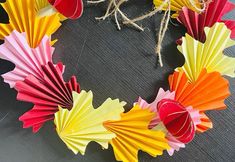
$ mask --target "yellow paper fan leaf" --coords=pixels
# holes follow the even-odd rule
[[[38,12],[39,11],[44,8],[48,6],[49,5],[51,4],[47,1],[49,0],[35,0],[35,9],[37,14]],[[59,17],[60,17],[60,21],[63,21],[67,19],[66,17],[61,14],[58,13]]]
[[[235,58],[229,57],[223,54],[223,50],[233,45],[235,45],[235,41],[231,40],[230,37],[231,32],[224,23],[217,23],[211,28],[206,27],[205,30],[206,36],[206,40],[204,44],[196,40],[187,34],[182,38],[183,42],[181,46],[178,46],[179,51],[184,55],[185,59],[185,64],[177,70],[183,70],[186,74],[190,81],[196,81],[201,72],[205,68],[208,73],[216,71],[221,73],[222,75],[226,75],[231,77],[235,77]]]
[[[118,161],[131,162],[137,162],[138,160],[137,154],[139,150],[145,151],[154,157],[158,155],[162,155],[163,151],[164,150],[169,148],[167,141],[165,138],[165,134],[161,131],[149,130],[148,125],[155,115],[155,113],[150,111],[150,109],[140,109],[139,105],[135,105],[129,112],[121,114],[121,120],[112,121],[108,121],[104,122],[104,125],[107,129],[116,134],[117,137],[110,142],[114,150],[115,156]]]
[[[200,1],[201,0],[170,0],[171,4],[170,2],[170,7],[171,11],[175,11],[176,13],[172,15],[172,18],[177,18],[179,14],[179,11],[181,11],[183,7],[186,7],[196,12],[197,12],[204,7],[202,5]],[[156,8],[160,7],[162,5],[163,5],[163,4],[165,0],[153,0],[153,2]],[[167,10],[168,8],[168,3],[164,3],[166,4],[163,6],[163,10]]]
[[[34,48],[39,44],[42,38],[46,35],[50,36],[52,34],[59,28],[61,24],[59,20],[59,15],[55,14],[51,16],[40,18],[36,16],[35,7],[35,1],[33,0],[7,0],[6,2],[2,4],[3,7],[7,13],[9,17],[9,24],[0,24],[0,39],[4,39],[4,37],[9,35],[13,30],[17,30],[19,32],[26,32],[27,38],[28,41],[31,47]]]
[[[103,126],[103,122],[109,120],[116,120],[120,119],[120,115],[124,110],[123,106],[126,104],[123,102],[120,103],[118,99],[114,100],[110,99],[110,98],[105,101],[98,109],[94,109],[92,105],[93,95],[91,91],[88,92],[82,91],[80,94],[73,92],[73,97],[74,105],[71,110],[63,109],[59,106],[59,111],[55,114],[55,118],[54,122],[56,126],[56,130],[59,136],[67,146],[70,149],[76,154],[79,152],[84,155],[87,146],[89,142],[94,141],[100,144],[104,148],[108,149],[108,143],[111,139],[115,137],[115,134],[109,131]]]

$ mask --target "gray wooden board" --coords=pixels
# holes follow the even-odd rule
[[[140,95],[149,101],[153,100],[159,87],[168,88],[167,76],[173,72],[174,68],[183,64],[184,60],[182,56],[177,50],[175,40],[185,33],[183,26],[170,24],[163,45],[163,55],[164,67],[160,68],[157,64],[158,60],[154,53],[154,48],[156,40],[156,29],[159,29],[159,25],[162,14],[158,14],[151,18],[140,23],[147,28],[144,32],[139,32],[134,29],[123,26],[123,31],[117,31],[115,24],[111,18],[105,21],[97,22],[94,17],[103,15],[105,11],[105,6],[100,5],[96,6],[90,6],[86,5],[82,18],[75,21],[70,20],[63,23],[63,25],[53,37],[58,39],[54,56],[55,62],[62,61],[66,66],[64,78],[68,79],[72,75],[76,75],[81,85],[81,88],[85,90],[92,90],[94,94],[94,106],[99,106],[107,97],[118,98],[129,103],[126,107],[127,111]],[[89,145],[85,156],[79,155],[74,155],[57,136],[52,122],[47,123],[37,134],[31,133],[31,129],[22,129],[22,123],[18,121],[18,117],[31,108],[32,104],[16,101],[16,90],[10,89],[1,77],[0,82],[0,162],[98,162],[110,162],[115,160],[111,147],[109,150],[102,150],[98,144],[92,142]],[[235,79],[228,78],[230,84],[231,96],[225,101],[228,107],[226,110],[209,112],[208,114],[214,122],[214,128],[203,134],[197,135],[195,139],[183,149],[176,153],[171,158],[165,151],[163,156],[154,158],[141,151],[139,153],[139,160],[142,162],[167,161],[218,161],[235,161]],[[121,8],[131,17],[144,13],[152,9],[151,1],[136,1],[132,0]],[[4,60],[0,60],[0,73],[2,74],[13,69],[14,65]],[[0,10],[0,22],[8,22],[7,17],[2,8]],[[226,50],[226,55],[235,56],[235,47]],[[227,17],[234,18],[234,12]]]

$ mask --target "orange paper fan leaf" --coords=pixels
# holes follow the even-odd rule
[[[196,109],[202,112],[209,110],[215,110],[226,109],[226,104],[225,106],[224,101],[230,94],[229,89],[229,85],[228,81],[221,76],[218,72],[207,73],[206,69],[203,69],[203,70],[196,81],[194,82],[190,82],[185,73],[186,72],[181,71],[179,72],[175,72],[173,75],[169,76],[169,82],[171,91],[175,91],[175,99],[183,105],[186,106],[191,106]],[[209,119],[205,114],[202,114],[201,120],[202,122],[201,124],[197,125],[197,131],[199,132],[203,132],[208,129],[212,128],[212,124]]]
[[[45,35],[49,36],[55,32],[60,26],[61,25],[59,16],[56,14],[49,16],[41,18],[37,17],[37,14],[35,10],[35,0],[7,0],[5,3],[1,4],[7,13],[9,17],[9,24],[1,24],[0,22],[0,39],[4,39],[4,37],[9,35],[13,30],[16,30],[21,33],[25,32],[27,36],[28,43],[30,44],[30,47],[35,48],[40,43],[42,39]]]
[[[115,121],[108,121],[104,122],[104,126],[110,131],[116,134],[116,137],[112,139],[111,144],[113,148],[115,155],[116,159],[119,161],[130,162],[128,161],[134,162],[138,161],[137,155],[139,150],[145,151],[153,156],[162,155],[164,150],[169,148],[169,146],[166,139],[165,140],[165,135],[162,131],[150,130],[148,128],[149,123],[156,114],[148,109],[142,109],[136,104],[129,112],[121,114],[121,120]]]
[[[206,114],[201,112],[200,114],[201,116],[200,121],[201,119],[201,123],[198,125],[197,126],[197,132],[202,133],[209,129],[213,128],[213,124],[209,118],[209,117],[206,116]]]
[[[229,90],[229,85],[228,81],[221,76],[220,73],[216,72],[209,73],[204,69],[201,73],[196,81],[191,83],[184,72],[176,72],[172,75],[169,78],[170,87],[171,91],[175,91],[175,99],[185,106],[192,106],[197,109],[201,111],[204,111],[218,109],[222,109],[226,108],[226,105],[224,104],[224,100],[230,95]]]

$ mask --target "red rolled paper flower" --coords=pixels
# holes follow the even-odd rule
[[[159,116],[164,125],[171,135],[172,135],[178,140],[183,143],[189,143],[194,138],[195,132],[195,127],[192,119],[189,112],[185,109],[186,108],[179,103],[179,102],[169,99],[162,99],[158,104],[158,110]]]
[[[46,66],[42,66],[43,74],[43,80],[40,80],[34,76],[30,75],[23,81],[18,81],[15,86],[15,87],[18,92],[17,99],[23,101],[34,103],[34,107],[19,118],[20,121],[23,121],[24,125],[22,126],[25,128],[33,127],[33,132],[37,132],[42,126],[45,122],[54,119],[54,113],[58,111],[58,106],[66,108],[72,108],[73,104],[72,91],[80,92],[79,84],[76,82],[76,78],[73,76],[68,83],[65,83],[62,76],[62,72],[59,65],[55,67],[50,61]]]
[[[83,10],[83,1],[81,0],[48,0],[49,3],[60,13],[66,17],[71,19],[75,19],[79,18],[82,14]]]
[[[187,33],[193,37],[201,42],[205,42],[206,38],[204,30],[205,27],[211,27],[217,22],[223,22],[231,31],[231,38],[235,38],[235,21],[233,20],[222,20],[223,16],[231,11],[235,8],[235,4],[232,3],[227,0],[213,0],[207,7],[205,11],[204,12],[200,14],[189,9],[185,7],[182,10],[179,14],[179,17],[176,19],[187,28]],[[177,43],[181,45],[181,40],[178,40]]]

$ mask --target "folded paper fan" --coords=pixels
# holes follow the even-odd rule
[[[164,130],[162,131],[166,132],[166,137],[168,141],[168,143],[170,147],[167,151],[170,156],[172,156],[175,150],[178,151],[179,151],[180,148],[184,148],[185,146],[185,144],[176,139],[177,138],[172,135],[171,135],[164,125],[165,124],[161,124],[162,121],[159,116],[158,111],[158,105],[162,100],[166,99],[170,100],[174,100],[175,96],[175,94],[174,92],[166,91],[160,88],[156,98],[151,104],[149,104],[144,100],[140,98],[139,99],[137,103],[140,107],[144,109],[147,108],[151,110],[152,111],[157,112],[153,119],[152,120],[149,126],[150,129],[159,130]],[[191,108],[192,107],[187,107],[185,110],[189,113],[195,126],[200,123],[200,115],[198,111]],[[175,125],[174,127],[176,127]]]
[[[209,4],[204,12],[200,14],[196,12],[185,7],[180,12],[179,17],[177,18],[179,22],[181,22],[187,29],[187,33],[191,36],[197,40],[201,42],[205,42],[206,40],[206,36],[204,30],[205,27],[211,27],[217,22],[224,22],[227,27],[232,31],[231,38],[235,38],[235,21],[233,20],[222,20],[222,17],[229,12],[235,8],[235,4],[233,4],[227,0],[214,0]]]
[[[231,77],[235,77],[235,58],[229,57],[223,54],[223,50],[233,45],[235,45],[235,41],[230,39],[230,35],[231,31],[222,23],[216,23],[213,27],[209,28],[205,27],[206,38],[206,42],[202,43],[196,40],[187,34],[182,38],[183,42],[181,46],[178,46],[179,51],[184,55],[185,59],[185,64],[177,70],[183,70],[191,81],[196,81],[200,74],[203,68],[206,68],[208,72],[216,71],[221,73],[222,75],[226,75]]]
[[[163,99],[172,99],[172,101],[175,97],[175,93],[174,92],[166,91],[164,91],[161,87],[158,92],[157,96],[154,101],[150,104],[149,104],[144,100],[140,97],[139,98],[137,103],[134,103],[138,105],[143,109],[150,109],[151,111],[156,113],[158,110],[157,111],[157,106],[160,100],[161,101]],[[156,114],[155,116],[151,121],[149,125],[149,129],[151,129],[156,126],[160,121]]]
[[[181,11],[183,7],[186,7],[193,10],[193,11],[200,12],[202,10],[204,6],[201,4],[200,0],[192,0],[194,1],[188,0],[171,0],[170,3],[170,7],[171,11],[174,11],[177,12],[172,15],[172,18],[177,18],[179,14],[179,11]],[[156,8],[160,7],[161,6],[162,6],[165,0],[153,0],[153,2]],[[166,4],[163,6],[163,10],[167,10],[168,6],[168,3],[164,3]]]
[[[6,36],[5,41],[0,47],[0,58],[3,59],[7,60],[15,64],[15,69],[12,71],[2,75],[2,78],[3,76],[5,82],[9,84],[12,89],[14,87],[16,82],[19,81],[23,81],[27,76],[31,74],[32,75],[40,80],[43,78],[43,72],[41,67],[42,65],[46,65],[48,62],[52,62],[52,57],[54,49],[54,48],[50,46],[50,42],[51,42],[50,38],[46,36],[44,36],[38,47],[34,49],[32,48],[28,45],[26,37],[24,33],[20,33],[16,31],[14,31],[8,36]]]
[[[165,134],[161,131],[149,130],[148,127],[149,123],[152,119],[156,113],[150,111],[149,109],[141,109],[139,105],[136,104],[129,112],[121,114],[121,119],[114,121],[108,121],[104,122],[104,126],[110,131],[116,134],[116,137],[112,139],[111,144],[113,148],[115,156],[118,161],[130,162],[137,162],[138,160],[137,154],[139,150],[145,151],[153,156],[162,155],[164,150],[169,148],[167,141],[165,138]]]
[[[57,14],[41,18],[37,17],[35,10],[35,1],[33,0],[7,0],[6,2],[2,4],[9,17],[9,24],[0,24],[0,39],[4,39],[4,37],[10,34],[13,30],[17,30],[19,32],[25,32],[27,36],[28,43],[30,44],[30,47],[35,48],[41,42],[42,38],[46,35],[50,36],[52,34],[60,27],[60,19],[58,15]]]
[[[63,16],[71,19],[75,19],[79,18],[82,14],[83,10],[83,1],[81,0],[48,0],[48,2],[52,5],[47,5],[46,7],[41,9],[38,14],[40,17],[45,16],[51,15],[57,12],[58,12],[63,15]]]
[[[47,1],[49,0],[35,0],[35,9],[37,14],[40,10],[45,8],[49,5],[51,4]],[[61,14],[59,14],[60,20],[62,21],[66,20],[66,17]],[[53,13],[54,15],[54,12]]]
[[[76,77],[72,77],[68,83],[65,83],[63,79],[62,74],[61,68],[58,67],[62,65],[60,65],[55,67],[50,61],[46,66],[42,66],[43,76],[43,80],[40,80],[30,74],[24,81],[19,81],[15,84],[15,88],[18,92],[17,99],[23,101],[34,103],[34,107],[19,118],[20,121],[23,121],[24,125],[22,126],[25,128],[33,127],[33,132],[37,132],[42,126],[45,122],[54,119],[54,113],[58,111],[58,106],[69,109],[72,108],[73,104],[72,91],[80,92],[79,85],[76,81]]]
[[[104,148],[108,149],[108,142],[113,138],[117,136],[115,134],[105,129],[102,122],[109,120],[120,120],[120,114],[125,111],[123,107],[126,103],[120,102],[117,98],[116,100],[108,99],[98,108],[94,109],[92,104],[93,96],[92,92],[90,90],[89,92],[81,91],[80,95],[79,93],[73,92],[73,97],[74,103],[73,107],[70,111],[66,109],[59,108],[59,111],[55,114],[55,118],[54,123],[55,123],[57,132],[60,137],[70,150],[71,149],[76,155],[79,151],[84,156],[87,145],[90,143],[88,142],[94,141],[100,144]]]
[[[191,142],[194,137],[195,133],[195,129],[194,124],[189,112],[188,113],[187,109],[178,102],[170,99],[162,99],[158,104],[158,114],[160,119],[163,123],[164,125],[171,135],[172,135],[179,141],[183,143],[187,143]]]
[[[191,106],[195,109],[199,110],[200,112],[204,112],[210,110],[215,110],[226,109],[226,104],[225,106],[224,101],[230,94],[229,89],[229,85],[228,81],[221,76],[218,72],[206,73],[208,72],[204,69],[203,69],[197,80],[194,82],[190,82],[187,77],[185,73],[186,72],[180,71],[182,72],[174,72],[174,74],[169,76],[169,82],[171,91],[175,91],[175,100],[182,104],[183,106],[188,107],[186,106]],[[205,115],[204,114],[201,118],[201,124],[197,125],[198,129],[197,130],[202,133],[199,129],[204,128],[202,129],[206,130],[212,127],[211,123]]]
[[[201,113],[201,119],[200,117],[201,123],[197,125],[197,132],[202,133],[209,129],[212,129],[213,128],[213,124],[209,118],[210,117],[207,117],[205,113],[201,112],[200,115]]]

